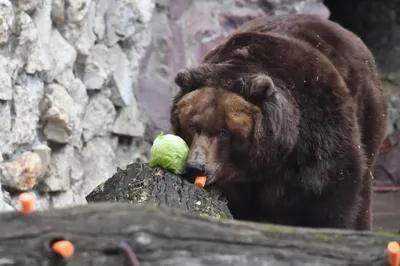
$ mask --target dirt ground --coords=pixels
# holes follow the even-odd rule
[[[400,230],[400,192],[390,192],[386,193],[373,193],[373,229],[393,231],[393,230],[398,231]]]

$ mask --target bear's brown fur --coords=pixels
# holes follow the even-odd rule
[[[266,222],[298,226],[367,229],[371,228],[371,172],[379,146],[385,134],[386,125],[387,101],[381,87],[373,56],[360,39],[334,22],[311,15],[304,14],[257,18],[243,25],[224,42],[208,53],[201,64],[197,67],[180,71],[174,81],[182,88],[174,100],[171,112],[171,121],[174,133],[182,137],[190,146],[187,174],[193,176],[206,174],[208,178],[207,185],[213,184],[221,187],[228,199],[228,206],[236,219]]]

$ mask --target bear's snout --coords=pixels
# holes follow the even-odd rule
[[[186,168],[186,172],[191,176],[195,177],[197,176],[201,176],[205,175],[205,165],[199,162],[195,161],[188,161]]]

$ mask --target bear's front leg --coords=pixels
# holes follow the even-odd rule
[[[367,228],[357,228],[356,220],[363,202],[360,199],[358,189],[348,190],[343,190],[344,193],[340,193],[340,188],[335,188],[338,190],[326,197],[315,199],[315,205],[306,210],[306,214],[301,219],[301,224],[302,226],[318,228],[328,228],[349,229],[364,230]]]
[[[319,209],[312,212],[308,215],[304,217],[303,221],[301,222],[302,226],[316,228],[326,228],[349,229],[355,229],[355,215],[350,211],[343,209],[344,210],[334,209],[330,209],[327,205],[326,209]],[[336,208],[339,206],[335,206]]]

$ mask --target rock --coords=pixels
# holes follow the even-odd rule
[[[3,212],[14,211],[14,208],[6,203],[5,202],[1,202],[0,205],[0,212]]]
[[[38,33],[34,22],[30,16],[24,12],[19,12],[16,18],[15,26],[13,30],[15,35],[17,36],[17,43],[15,53],[16,58],[18,58],[19,64],[21,67],[25,64],[25,69],[27,73],[32,74],[36,72],[45,71],[50,69],[52,63],[52,57],[48,53],[49,47],[48,43],[48,39],[49,33],[46,32],[47,26]],[[40,37],[38,36],[40,33]]]
[[[45,123],[44,129],[44,133],[47,139],[57,143],[69,143],[73,134],[78,130],[80,122],[74,100],[72,98],[67,92],[64,86],[56,83],[52,83],[47,86],[49,93],[45,95],[45,97],[41,103],[41,109],[43,114],[42,119]]]
[[[70,143],[77,147],[82,147],[83,144],[81,136],[83,130],[81,125],[84,114],[89,98],[86,89],[86,87],[80,79],[74,76],[72,68],[68,68],[65,70],[56,77],[56,81],[63,85],[75,103],[74,105],[76,113],[77,120],[76,121],[76,130],[72,133],[69,144]]]
[[[37,9],[42,2],[43,1],[37,0],[18,0],[17,3],[17,8],[29,14],[30,13],[31,13],[36,9]]]
[[[77,187],[75,188],[79,193],[81,195],[87,195],[95,187],[102,182],[106,180],[114,174],[116,170],[116,155],[112,147],[110,138],[104,137],[96,137],[87,142],[83,150],[83,163],[85,171],[84,172],[84,176],[88,177]]]
[[[36,145],[32,148],[33,152],[34,152],[39,155],[41,162],[41,170],[39,173],[39,178],[43,177],[44,175],[48,170],[51,158],[51,148],[44,144],[39,144],[37,145]]]
[[[108,56],[108,60],[112,74],[112,79],[111,79],[113,86],[111,86],[111,99],[113,103],[117,106],[125,106],[129,105],[133,96],[132,81],[130,75],[130,66],[129,61],[126,55],[122,50],[118,44],[114,44],[110,49]]]
[[[120,143],[117,147],[116,150],[117,166],[123,170],[128,164],[135,163],[144,163],[150,161],[150,150],[152,145],[141,137],[131,137],[133,138],[120,137]]]
[[[330,15],[329,9],[319,0],[305,0],[307,1],[285,0],[280,1],[272,0],[260,0],[258,3],[265,12],[270,15],[274,15],[294,13],[310,13],[314,14],[319,15],[324,18],[328,19]]]
[[[66,6],[65,4],[70,2],[67,0],[53,0],[52,3],[51,15],[52,21],[53,21],[58,24],[61,23],[65,22],[67,19],[65,10]]]
[[[11,102],[9,101],[0,101],[0,123],[1,127],[0,134],[0,141],[1,153],[4,154],[10,154],[15,151],[14,150],[10,144],[10,140],[12,136],[11,131],[12,133],[11,122]]]
[[[10,34],[10,30],[14,17],[14,12],[10,1],[6,0],[0,0],[0,44],[2,44],[8,42],[9,34]]]
[[[150,22],[151,19],[153,15],[153,13],[155,6],[156,1],[154,0],[137,0],[133,1],[136,6],[136,10],[140,11],[138,13],[139,17],[138,22],[140,22],[144,24],[145,25]]]
[[[112,103],[105,95],[98,93],[91,97],[87,106],[83,121],[83,137],[85,142],[89,141],[92,137],[97,136],[104,136],[110,132],[116,116],[116,111]]]
[[[388,117],[388,122],[386,132],[387,136],[400,136],[400,93],[399,86],[395,83],[387,79],[383,79],[382,81],[382,85],[385,90],[388,94],[389,98]]]
[[[89,90],[93,89],[97,90],[102,88],[107,81],[110,70],[108,64],[108,59],[109,55],[108,52],[108,48],[102,44],[98,44],[93,47],[85,63],[84,74],[83,82]]]
[[[6,203],[4,198],[3,196],[3,192],[1,184],[0,185],[0,212],[2,212],[13,211],[14,209],[13,207]]]
[[[398,86],[400,86],[400,69],[398,70],[388,73],[387,77],[388,81],[389,81],[397,85]]]
[[[79,204],[87,204],[86,200],[84,196],[76,195],[72,190],[68,190],[64,193],[56,193],[58,194],[52,196],[51,201],[51,206],[58,209],[59,208],[64,208]]]
[[[0,142],[1,152],[11,154],[17,150],[20,146],[33,143],[37,136],[37,124],[39,120],[39,113],[38,109],[39,103],[44,93],[44,87],[43,82],[37,77],[25,74],[21,74],[16,81],[13,91],[13,102],[0,102],[0,121],[2,128],[0,131]]]
[[[63,193],[58,193],[55,195],[53,195],[51,205],[55,208],[59,208],[68,207],[74,204],[74,195],[72,190],[68,190]]]
[[[72,66],[76,60],[77,54],[73,46],[65,40],[58,30],[53,28],[51,31],[50,46],[52,56],[56,63],[52,68],[44,73],[43,77],[47,82],[51,82],[58,75],[63,71],[68,68]]]
[[[93,31],[96,12],[96,1],[86,0],[73,1],[67,0],[59,1],[53,1],[57,6],[53,16],[60,31],[66,40],[72,45],[73,45],[79,54],[86,56],[88,55],[97,38]],[[71,3],[71,6],[64,6],[64,2],[67,4]],[[57,7],[61,4],[60,8]]]
[[[42,80],[34,76],[22,74],[18,79],[14,87],[13,96],[14,108],[15,116],[13,117],[14,121],[12,133],[14,139],[14,143],[32,143],[37,135],[37,124],[39,120],[39,111],[38,109],[40,101],[44,94],[44,84]]]
[[[99,0],[97,1],[95,18],[94,19],[93,32],[97,37],[98,40],[102,40],[104,37],[106,28],[105,21],[105,15],[108,8],[110,4],[110,0]]]
[[[52,9],[51,16],[53,20],[57,23],[69,22],[74,22],[76,23],[82,21],[85,17],[91,5],[92,0],[52,0]]]
[[[157,6],[167,15],[169,19],[174,20],[179,19],[188,8],[192,5],[193,1],[194,0],[158,0],[157,2]]]
[[[38,108],[41,100],[44,94],[44,82],[37,77],[26,74],[22,74],[17,80],[13,90],[13,99],[15,116],[13,117],[14,121],[12,133],[14,139],[14,143],[24,144],[33,142],[37,135],[37,122],[38,124],[40,114]]]
[[[4,187],[2,187],[1,190],[2,192],[3,202],[9,206],[13,209],[15,209],[19,208],[19,203],[15,204],[9,192],[4,189]]]
[[[51,17],[62,35],[69,43],[72,46],[82,55],[88,55],[91,48],[96,41],[96,37],[93,31],[93,24],[96,12],[96,1],[88,0],[53,0],[52,5]]]
[[[82,181],[84,181],[85,173],[85,169],[83,164],[84,160],[83,154],[81,149],[74,148],[74,152],[72,157],[70,157],[70,161],[69,161],[71,166],[70,177],[70,181],[72,186],[72,190],[74,190],[74,185]],[[74,191],[76,197],[80,197],[84,195],[80,194],[79,195],[79,191]]]
[[[322,1],[316,0],[308,0],[310,1],[305,1],[295,6],[295,8],[296,12],[306,14],[313,14],[321,16],[322,18],[329,19],[329,18],[331,14],[330,10],[326,7]]]
[[[39,181],[40,174],[42,170],[42,164],[40,156],[34,152],[24,152],[21,156],[17,158],[13,161],[8,162],[4,162],[0,164],[0,178],[1,184],[5,185],[19,191],[24,191],[33,188]]]
[[[95,43],[97,39],[96,35],[93,31],[94,26],[93,24],[95,19],[96,13],[96,1],[86,0],[81,1],[67,1],[78,5],[82,5],[82,8],[75,15],[72,11],[70,15],[64,14],[66,17],[56,19],[58,28],[63,36],[68,42],[74,46],[77,51],[81,56],[85,56],[89,55],[90,50]],[[68,6],[66,9],[70,9]]]
[[[131,102],[129,106],[122,108],[114,123],[112,130],[114,134],[131,136],[134,137],[143,137],[145,130],[145,126],[141,120],[137,106],[136,99],[132,97]]]
[[[26,67],[28,73],[33,73],[43,71],[48,71],[52,69],[52,65],[59,63],[56,61],[49,51],[51,51],[51,40],[50,42],[52,28],[52,24],[50,16],[51,10],[51,0],[44,0],[35,12],[33,13],[32,18],[35,27],[41,30],[36,30],[36,44],[33,48],[33,53],[29,57],[28,63]]]
[[[221,26],[228,32],[232,32],[241,25],[246,22],[257,17],[262,15],[262,11],[260,10],[256,10],[241,8],[243,9],[233,9],[232,11],[222,12],[219,14],[218,21]],[[207,47],[207,50],[214,48],[212,47]],[[202,52],[203,53],[207,51]]]
[[[378,155],[373,173],[373,180],[374,190],[383,192],[384,191],[393,191],[396,187],[400,189],[400,167],[398,163],[398,160],[400,156],[400,136],[390,136],[386,138],[381,146],[380,152]]]
[[[31,193],[34,197],[34,204],[33,209],[34,211],[39,210],[44,210],[49,209],[50,205],[50,201],[51,199],[49,195],[47,194],[41,194],[36,191],[32,191]],[[11,205],[18,208],[20,210],[18,197],[16,197],[13,199],[14,205]]]
[[[70,66],[57,76],[55,80],[60,84],[64,86],[68,93],[74,101],[75,103],[76,112],[78,117],[82,118],[88,102],[89,98],[86,89],[86,87],[82,81],[78,78],[74,76],[73,71]]]
[[[93,31],[96,12],[96,6],[93,1],[92,1],[89,7],[90,7],[89,12],[86,18],[83,22],[82,34],[80,38],[75,42],[75,46],[79,53],[83,55],[88,55],[91,48],[95,43],[97,39],[97,37]]]
[[[138,10],[135,10],[132,5],[132,1],[126,1],[117,0],[109,2],[108,10],[105,15],[106,17],[106,37],[107,45],[111,46],[115,44],[119,41],[131,35],[135,32],[136,27],[135,23],[138,19]]]
[[[0,75],[0,100],[6,101],[7,100],[11,100],[12,98],[12,93],[11,78],[9,74],[4,72],[1,72]]]
[[[44,48],[52,48],[50,42],[50,46],[47,46],[47,45],[51,39],[55,37],[51,35],[55,34],[52,31],[56,30],[52,27],[51,13],[52,9],[52,0],[42,0],[36,11],[32,14],[32,18],[36,27],[39,40],[44,46],[45,44]],[[43,52],[47,53],[52,52],[49,50]]]
[[[110,1],[108,9],[106,13],[106,37],[107,45],[111,46],[117,43],[118,41],[123,40],[138,31],[138,29],[141,25],[146,24],[150,21],[154,7],[155,1],[153,0],[130,0],[124,1],[120,0]]]
[[[2,56],[0,53],[0,69],[3,69],[0,73],[0,100],[7,101],[12,99],[12,79],[16,79],[17,75],[18,75],[17,70],[17,64],[16,60],[13,59],[8,57]]]
[[[84,171],[83,164],[82,156],[78,150],[71,145],[66,145],[57,150],[53,151],[49,168],[49,173],[47,177],[41,183],[40,190],[44,192],[54,192],[67,191],[72,184],[82,179]]]

